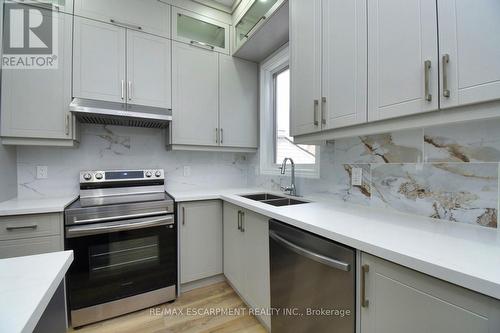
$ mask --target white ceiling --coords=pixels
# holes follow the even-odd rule
[[[233,4],[236,0],[212,0],[214,1],[224,5],[231,8]]]

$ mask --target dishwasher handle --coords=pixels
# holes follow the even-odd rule
[[[274,231],[270,231],[269,234],[270,238],[274,240],[290,250],[300,255],[330,267],[348,272],[351,270],[351,264],[347,263],[334,259],[315,253],[309,250],[303,248],[287,240],[280,236]]]

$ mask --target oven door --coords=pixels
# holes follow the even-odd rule
[[[74,251],[74,261],[67,276],[70,306],[71,310],[76,310],[112,301],[166,287],[176,285],[177,273],[177,234],[173,215],[165,215],[145,218],[67,227],[66,232],[66,248]]]

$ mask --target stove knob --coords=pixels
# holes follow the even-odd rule
[[[96,175],[95,173],[95,177],[98,181],[99,180],[103,179],[103,174],[101,173],[97,173]]]
[[[162,176],[161,175],[161,173],[159,170],[155,172],[155,176],[158,177]]]
[[[145,173],[146,177],[150,178],[152,176],[152,172],[150,171],[148,171]]]
[[[84,180],[89,181],[92,179],[92,175],[89,173],[85,173],[83,176]]]

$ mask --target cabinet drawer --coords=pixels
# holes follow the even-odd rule
[[[63,247],[62,243],[61,236],[50,236],[48,237],[41,237],[22,239],[8,240],[0,241],[0,259],[31,255],[39,254],[58,251],[62,251]]]
[[[23,215],[0,217],[0,241],[38,237],[49,236],[54,236],[61,235],[62,218],[60,213],[54,214]]]

